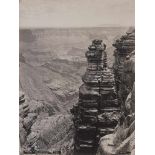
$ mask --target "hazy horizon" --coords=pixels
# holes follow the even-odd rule
[[[21,0],[20,3],[20,28],[75,28],[108,27],[134,27],[135,23],[134,19],[135,13],[135,1],[133,0],[77,0],[79,1],[71,0]]]
[[[83,27],[85,26],[81,27],[19,27],[20,30],[24,29],[22,30],[26,29],[24,30],[29,29],[30,29],[34,30],[32,29],[36,30],[39,29],[37,30],[41,29],[39,30],[44,29],[91,29],[102,28],[106,28],[104,29],[108,28],[106,29],[114,28],[118,29],[116,28],[132,28],[130,27],[134,28],[136,26],[122,26],[110,25],[108,26],[97,26],[87,27],[89,26],[85,27],[87,26]]]

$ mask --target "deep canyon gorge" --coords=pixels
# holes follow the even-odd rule
[[[101,138],[99,142],[96,154],[99,155],[117,155],[126,154],[124,155],[134,154],[134,118],[134,106],[135,102],[134,95],[135,55],[134,46],[135,42],[134,33],[135,33],[133,28],[121,27],[117,28],[92,28],[58,29],[20,29],[20,58],[19,63],[20,67],[20,96],[19,100],[20,124],[20,149],[21,153],[27,153],[31,154],[38,153],[60,153],[64,155],[74,155],[74,135],[75,131],[70,110],[74,104],[78,102],[79,92],[79,88],[82,83],[81,77],[83,76],[87,68],[87,61],[85,57],[85,53],[92,40],[97,39],[101,39],[106,45],[108,67],[114,72],[117,91],[122,113],[118,124],[116,127],[114,132]]]

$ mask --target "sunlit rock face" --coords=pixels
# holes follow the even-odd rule
[[[118,122],[120,113],[119,112],[120,110],[119,105],[117,100],[117,96],[115,88],[115,83],[114,76],[108,68],[107,63],[106,45],[102,44],[102,40],[94,40],[90,46],[89,45],[88,50],[86,53],[86,57],[88,61],[88,66],[86,72],[82,78],[83,82],[84,82],[79,89],[79,102],[75,105],[71,111],[74,115],[73,119],[75,128],[75,150],[81,150],[87,148],[92,149],[96,147],[100,138],[105,135],[113,132]]]
[[[117,126],[113,134],[110,134],[105,136],[100,139],[100,144],[97,153],[97,155],[134,155],[135,149],[135,83],[135,61],[134,40],[134,30],[132,30],[132,33],[127,33],[125,36],[125,41],[122,40],[122,43],[118,49],[118,44],[115,45],[117,49],[115,51],[115,61],[114,65],[116,81],[119,99],[123,99],[121,101],[122,106],[121,107],[121,117]],[[123,48],[126,47],[125,51]],[[127,47],[127,42],[129,43]],[[116,43],[118,42],[117,40]]]

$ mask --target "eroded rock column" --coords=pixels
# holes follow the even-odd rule
[[[88,66],[86,72],[82,78],[83,83],[79,89],[79,102],[75,105],[71,111],[74,115],[73,119],[75,128],[75,149],[79,150],[87,148],[95,148],[98,144],[100,137],[113,132],[118,122],[120,108],[117,100],[117,96],[115,88],[115,83],[114,76],[108,68],[107,63],[106,45],[102,44],[102,40],[94,40],[90,46],[89,45],[88,50],[86,53],[86,57],[88,61]]]
[[[104,136],[100,139],[100,144],[96,155],[134,155],[135,145],[135,89],[134,85],[135,77],[134,78],[135,72],[135,54],[134,47],[135,46],[134,41],[134,30],[130,31],[132,32],[127,32],[127,34],[123,36],[118,40],[116,42],[114,45],[116,47],[115,54],[115,60],[114,65],[116,80],[117,87],[119,98],[119,102],[120,100],[122,105],[121,112],[121,117],[117,126],[114,133]]]
[[[124,73],[124,62],[135,52],[133,52],[135,49],[135,30],[131,29],[133,30],[130,30],[124,35],[119,39],[115,41],[116,42],[112,45],[116,48],[114,52],[115,60],[114,65],[114,69],[116,84],[117,91],[118,93],[118,97],[119,101],[122,105],[124,108],[124,103],[127,97],[127,96],[131,90],[133,85],[134,80],[134,73],[131,79],[128,79],[128,83],[126,80],[125,82]],[[129,65],[128,65],[128,67],[133,67]]]

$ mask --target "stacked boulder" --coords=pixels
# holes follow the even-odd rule
[[[79,89],[79,102],[75,105],[71,111],[74,116],[73,118],[75,129],[75,150],[81,150],[86,148],[90,148],[92,149],[97,147],[100,137],[113,132],[118,122],[120,114],[120,108],[117,99],[115,88],[115,82],[114,77],[112,73],[108,68],[107,63],[106,45],[102,44],[102,40],[94,40],[90,46],[89,45],[88,50],[86,53],[86,57],[88,61],[88,67],[85,74],[82,78],[83,82],[84,82]]]

